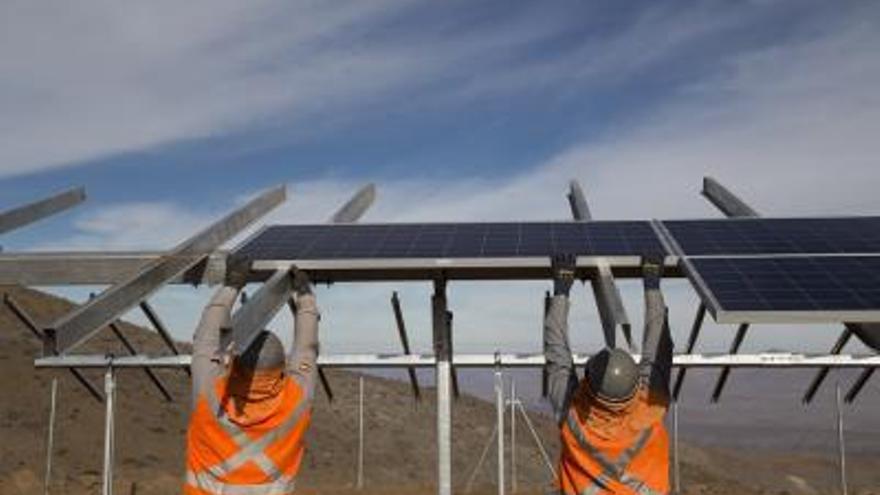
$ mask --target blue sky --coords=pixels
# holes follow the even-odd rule
[[[568,179],[580,179],[597,218],[699,217],[717,214],[696,194],[702,175],[714,175],[766,214],[878,214],[879,147],[880,11],[874,2],[769,1],[733,2],[479,2],[220,2],[204,4],[161,1],[125,7],[111,3],[5,2],[0,8],[0,197],[7,206],[74,185],[85,185],[91,199],[76,211],[4,237],[4,249],[135,249],[168,247],[261,188],[289,182],[292,199],[269,219],[278,222],[320,221],[362,183],[376,182],[380,201],[366,218],[373,221],[565,218],[568,214],[563,195]],[[457,293],[462,346],[535,348],[541,284],[464,286]],[[387,288],[335,288],[322,297],[331,348],[393,347]],[[181,337],[189,334],[205,290],[171,289],[156,297]],[[402,295],[412,303],[418,344],[428,342],[426,288],[406,286]],[[576,340],[583,346],[594,345],[597,335],[595,311],[586,291],[574,313],[585,329]],[[688,288],[672,285],[673,318],[684,331],[695,302]],[[787,346],[804,330],[779,328],[755,336],[755,346]],[[810,329],[809,345],[824,349],[837,331]],[[640,303],[637,286],[626,289],[635,321]],[[708,343],[724,346],[733,330],[723,327]],[[383,329],[382,338],[363,337],[362,325]]]

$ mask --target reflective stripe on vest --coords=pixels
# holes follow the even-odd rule
[[[188,471],[187,476],[187,483],[215,494],[244,495],[256,494],[260,495],[287,494],[293,490],[295,478],[286,477],[273,461],[263,451],[277,440],[288,434],[296,427],[309,404],[307,400],[301,400],[290,416],[276,428],[253,441],[247,433],[229,419],[217,398],[214,390],[208,390],[207,396],[209,404],[219,424],[240,449],[232,456],[199,472]],[[219,481],[219,478],[227,475],[248,462],[254,462],[264,473],[271,482],[255,485],[230,484]]]
[[[613,461],[609,459],[587,439],[577,419],[575,411],[572,407],[569,411],[567,419],[568,428],[574,436],[579,446],[593,458],[601,467],[603,471],[592,483],[581,491],[580,495],[598,495],[604,490],[608,490],[611,482],[615,480],[625,485],[640,495],[663,495],[649,487],[641,480],[631,475],[625,471],[634,457],[640,453],[650,438],[652,431],[652,427],[645,428],[638,435],[635,442],[623,452]]]
[[[195,473],[189,470],[186,475],[188,484],[198,488],[200,490],[219,495],[289,495],[294,489],[295,481],[293,478],[283,477],[270,483],[253,485],[229,484],[219,481],[209,474],[204,472],[200,473]]]

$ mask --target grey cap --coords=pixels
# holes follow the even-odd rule
[[[236,359],[236,364],[244,369],[257,371],[261,370],[274,369],[283,367],[285,362],[285,357],[283,345],[278,337],[273,333],[267,330],[262,330],[254,340],[250,347],[241,355]]]
[[[639,379],[639,370],[635,361],[626,351],[619,349],[611,349],[605,348],[588,360],[586,367],[585,375],[589,382],[590,388],[601,400],[612,402],[626,402],[635,395]]]

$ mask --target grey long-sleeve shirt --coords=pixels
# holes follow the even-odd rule
[[[567,413],[572,396],[578,385],[568,334],[568,317],[570,304],[567,296],[553,296],[544,320],[544,349],[548,378],[548,396],[557,421],[562,421]],[[658,288],[645,288],[645,327],[643,337],[643,353],[639,364],[643,383],[650,391],[649,400],[668,403],[670,378],[672,361],[672,343],[666,319],[666,310],[662,295]]]
[[[192,395],[194,404],[201,393],[207,391],[218,377],[226,372],[222,357],[220,329],[229,324],[231,309],[239,293],[239,289],[225,286],[217,290],[204,310],[195,332],[191,367],[193,384]],[[291,298],[291,306],[295,308],[293,347],[288,355],[286,370],[288,374],[299,382],[310,399],[313,395],[318,351],[318,327],[319,315],[314,294],[305,294]]]

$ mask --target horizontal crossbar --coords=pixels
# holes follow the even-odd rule
[[[712,368],[727,367],[750,368],[876,368],[880,367],[880,356],[872,355],[762,353],[758,354],[681,354],[674,356],[673,366],[685,368]],[[168,356],[152,356],[144,355],[119,357],[100,355],[64,355],[35,359],[36,368],[106,368],[110,366],[117,368],[176,368],[190,366],[190,355]],[[332,354],[319,356],[318,365],[330,368],[391,368],[432,367],[437,363],[433,354]],[[502,354],[462,354],[453,356],[452,361],[456,367],[469,368],[490,368],[498,365],[511,368],[542,368],[545,364],[544,355],[539,353],[506,353]],[[574,361],[580,366],[591,356],[586,354],[575,354]]]

